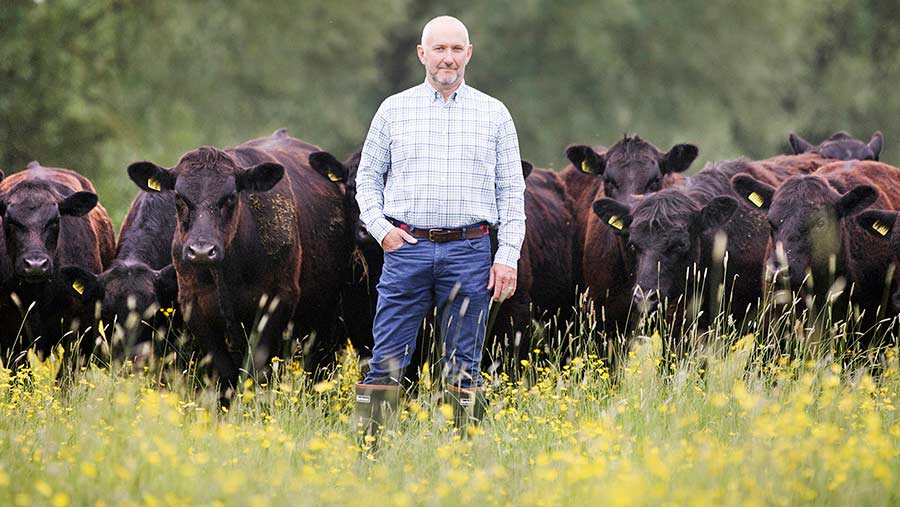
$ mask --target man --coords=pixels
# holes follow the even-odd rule
[[[362,152],[357,179],[357,198],[365,227],[384,248],[385,262],[378,288],[379,297],[373,329],[374,345],[368,376],[355,388],[360,425],[371,433],[380,423],[384,403],[394,410],[399,400],[401,375],[410,362],[421,321],[436,302],[438,309],[448,396],[460,424],[472,417],[480,418],[483,398],[479,369],[491,297],[498,304],[515,292],[517,262],[525,233],[524,186],[516,130],[504,104],[464,84],[464,70],[473,53],[466,28],[456,17],[440,16],[426,23],[417,53],[426,71],[425,82],[386,99],[375,114]],[[488,228],[498,226],[498,247],[492,264]]]

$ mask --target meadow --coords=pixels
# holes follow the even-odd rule
[[[612,372],[595,345],[578,346],[563,359],[546,339],[517,364],[484,374],[491,401],[486,421],[461,435],[450,423],[450,407],[440,404],[439,365],[423,364],[415,395],[405,401],[398,425],[386,428],[376,448],[363,446],[350,426],[353,384],[360,376],[357,358],[349,348],[323,378],[304,372],[298,362],[276,359],[271,385],[259,386],[247,375],[230,409],[218,408],[215,390],[203,387],[202,366],[190,360],[181,368],[166,360],[140,366],[129,364],[75,366],[63,349],[44,361],[31,353],[26,366],[0,375],[0,504],[20,506],[297,505],[897,505],[900,474],[900,362],[894,345],[864,352],[802,346],[789,354],[773,353],[772,337],[809,343],[811,334],[796,322],[765,334],[718,333],[674,356],[659,333],[630,338],[630,352]],[[571,326],[556,336],[570,343],[586,331]],[[846,328],[839,324],[828,327],[833,338]]]

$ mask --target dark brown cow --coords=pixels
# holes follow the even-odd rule
[[[767,263],[778,279],[788,283],[792,289],[814,295],[818,306],[830,296],[833,280],[844,279],[849,287],[841,293],[846,297],[852,285],[853,302],[865,310],[871,322],[883,301],[887,271],[893,259],[889,239],[882,237],[873,237],[862,230],[858,222],[850,218],[870,205],[889,210],[900,210],[900,169],[874,161],[847,161],[828,164],[812,174],[792,177],[777,188],[747,176],[736,176],[733,182],[735,190],[751,204],[767,212],[771,235]]]
[[[798,135],[792,133],[789,137],[790,144],[795,154],[810,153],[819,154],[826,158],[837,160],[871,160],[878,161],[883,144],[883,137],[881,131],[876,131],[868,144],[862,141],[852,137],[844,131],[836,133],[818,145],[813,145]]]
[[[622,238],[633,264],[626,270],[635,273],[635,285],[626,291],[635,303],[635,309],[653,310],[660,303],[667,302],[668,316],[680,315],[689,301],[698,297],[703,314],[699,324],[706,326],[708,317],[719,313],[720,301],[709,297],[709,288],[725,284],[723,293],[730,298],[729,304],[736,318],[740,320],[758,299],[763,283],[767,230],[764,214],[754,208],[737,213],[738,201],[730,182],[733,175],[747,173],[775,183],[780,176],[751,161],[735,160],[708,164],[700,173],[686,179],[684,184],[639,198],[634,206],[608,199],[595,201],[593,208],[600,222]],[[723,273],[723,252],[715,253],[717,231],[722,231],[727,239],[728,273]],[[703,287],[702,293],[694,293],[694,287]]]
[[[126,340],[115,352],[124,352],[125,357],[133,357],[135,353],[143,356],[152,344],[153,333],[157,328],[168,332],[170,323],[176,324],[172,330],[178,331],[182,313],[177,310],[177,283],[172,261],[171,246],[175,231],[176,220],[175,199],[173,192],[139,192],[133,201],[120,230],[115,259],[103,273],[97,275],[74,266],[63,267],[62,274],[65,285],[80,288],[72,294],[90,306],[100,301],[100,319],[97,325],[103,328],[105,336],[114,337],[113,330],[119,330]],[[130,313],[135,313],[145,321],[138,329],[124,329]]]
[[[571,213],[572,203],[559,176],[555,172],[545,169],[531,169],[531,164],[522,161],[526,185],[524,197],[527,228],[518,264],[516,290],[512,297],[502,304],[497,315],[492,333],[495,340],[499,340],[500,350],[513,353],[514,357],[525,358],[531,349],[531,319],[560,314],[563,323],[570,317],[576,298],[573,280],[573,265],[574,219]],[[491,360],[490,355],[486,354],[486,360]]]
[[[871,209],[862,212],[857,217],[857,223],[863,230],[879,239],[887,238],[890,243],[892,252],[894,257],[894,278],[900,276],[896,269],[900,267],[900,224],[897,220],[900,212],[896,211],[881,209]],[[900,287],[892,293],[891,299],[891,309],[892,313],[896,313],[900,312]]]
[[[177,276],[179,305],[184,309],[188,328],[208,348],[224,389],[235,384],[248,335],[260,334],[256,351],[251,351],[256,369],[265,372],[272,356],[282,351],[282,334],[293,319],[301,332],[314,331],[316,339],[308,356],[322,359],[333,345],[332,333],[341,282],[345,279],[349,253],[345,219],[339,191],[308,166],[308,156],[319,148],[291,137],[282,129],[269,136],[223,150],[206,146],[185,154],[174,168],[167,170],[145,161],[131,164],[128,175],[146,192],[175,191],[177,224],[171,251]],[[257,321],[262,309],[266,315]]]
[[[624,242],[598,219],[591,207],[596,200],[615,196],[627,201],[635,194],[646,194],[676,185],[683,180],[682,172],[687,169],[700,152],[695,145],[678,144],[665,154],[637,136],[627,136],[608,150],[602,147],[572,146],[567,148],[566,155],[573,164],[559,173],[573,206],[574,231],[573,258],[573,281],[580,290],[586,290],[605,330],[614,331],[626,327],[632,303],[630,291],[621,288],[634,286],[634,273],[628,269],[633,262]]]
[[[43,166],[33,161],[21,172],[12,175],[0,182],[0,213],[3,217],[4,245],[11,272],[4,284],[5,294],[15,293],[22,303],[18,315],[20,323],[24,319],[23,336],[14,336],[18,328],[4,329],[5,348],[13,353],[32,346],[46,355],[76,323],[84,324],[91,321],[92,308],[77,304],[68,297],[69,288],[61,285],[60,268],[64,265],[74,265],[91,272],[98,273],[112,260],[114,243],[112,226],[106,211],[97,201],[97,196],[89,180],[70,170]],[[94,343],[84,341],[82,351],[89,352]]]

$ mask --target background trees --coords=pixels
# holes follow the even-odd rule
[[[133,160],[148,159],[170,167],[184,151],[206,144],[226,147],[286,126],[292,134],[342,156],[360,145],[375,109],[384,96],[422,81],[423,73],[414,51],[423,23],[432,16],[445,13],[446,4],[433,1],[379,0],[348,2],[277,0],[269,2],[94,0],[8,0],[0,3],[0,170],[17,171],[32,159],[81,171],[92,178],[114,219],[119,222],[136,190],[123,172]],[[896,90],[900,67],[900,5],[890,0],[801,2],[797,0],[745,2],[617,0],[499,0],[488,2],[464,0],[454,3],[455,14],[468,24],[475,51],[467,81],[504,101],[517,121],[523,156],[542,166],[563,167],[563,146],[573,142],[611,144],[627,132],[636,132],[663,148],[679,141],[700,145],[701,161],[740,156],[765,157],[785,150],[787,134],[794,130],[814,142],[840,129],[866,140],[876,128],[886,132],[885,161],[897,164],[900,151],[900,95]]]

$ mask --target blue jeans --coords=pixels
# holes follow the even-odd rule
[[[448,384],[463,387],[481,386],[480,367],[490,296],[487,286],[491,264],[491,248],[489,236],[474,239],[467,239],[437,243],[420,238],[416,244],[406,243],[394,251],[385,253],[383,270],[378,286],[378,300],[373,327],[374,345],[365,384],[397,384],[409,364],[416,345],[416,338],[424,318],[436,302],[439,313],[440,333],[443,349],[444,370]],[[459,290],[450,298],[458,284]]]

